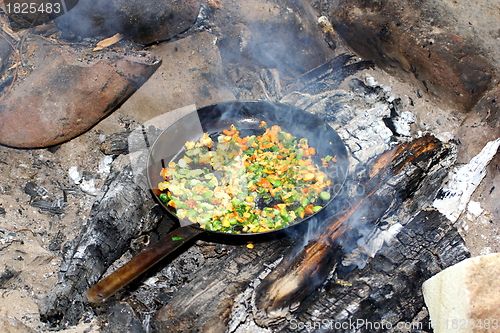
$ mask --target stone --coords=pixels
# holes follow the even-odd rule
[[[486,93],[467,116],[457,132],[456,138],[462,143],[459,147],[459,163],[464,163],[466,160],[479,153],[480,149],[488,142],[496,139],[500,137],[500,86],[497,87]]]
[[[428,308],[433,328],[435,333],[445,332],[450,333],[458,332],[462,333],[483,332],[491,332],[498,331],[500,323],[500,310],[498,306],[500,291],[500,282],[498,278],[500,271],[500,254],[494,253],[489,255],[474,257],[463,261],[442,271],[423,283],[423,293],[425,302]]]
[[[157,0],[136,2],[125,0],[80,0],[78,4],[69,12],[55,20],[56,25],[63,31],[69,31],[81,37],[109,37],[117,33],[121,33],[142,44],[147,44],[168,39],[188,29],[195,21],[200,9],[200,0]]]
[[[201,32],[176,41],[160,44],[150,49],[151,53],[157,57],[163,59],[163,63],[145,84],[125,103],[121,106],[119,111],[123,117],[133,119],[140,123],[144,123],[167,112],[193,104],[200,107],[224,101],[236,99],[232,91],[233,87],[224,72],[224,67],[216,43],[217,37],[208,32]]]
[[[34,70],[18,80],[11,91],[4,94],[0,106],[0,144],[21,148],[39,148],[52,146],[69,140],[88,130],[102,119],[110,114],[126,100],[152,75],[161,63],[157,58],[142,52],[112,52],[92,53],[78,52],[60,44],[49,44],[42,38],[35,37],[28,42],[35,44],[35,59],[33,66]]]
[[[469,111],[491,86],[495,70],[477,39],[467,26],[456,26],[453,13],[446,5],[446,1],[436,0],[403,0],[386,0],[376,1],[356,0],[354,1],[340,1],[339,5],[334,7],[331,15],[335,29],[350,47],[363,58],[371,60],[389,73],[414,82],[425,92],[437,100],[462,112]]]
[[[272,68],[278,68],[282,82],[294,78],[323,64],[332,58],[332,51],[324,40],[325,36],[318,24],[316,14],[311,6],[305,1],[295,1],[277,0],[269,1],[252,0],[243,2],[225,1],[224,8],[214,13],[214,20],[225,36],[218,43],[221,50],[221,55],[226,63],[239,65],[250,64],[257,67]]]
[[[33,329],[27,326],[19,320],[16,318],[0,318],[0,331],[10,333],[34,333],[37,332]]]

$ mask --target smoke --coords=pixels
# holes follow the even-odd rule
[[[63,31],[71,33],[81,37],[109,37],[117,33],[123,34],[142,44],[147,44],[157,41],[166,40],[188,29],[195,21],[200,10],[200,0],[173,1],[153,0],[136,2],[125,0],[80,0],[77,5],[66,14],[57,18],[54,23]]]

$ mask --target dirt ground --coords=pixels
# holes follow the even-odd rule
[[[39,316],[37,302],[44,294],[49,293],[56,282],[63,244],[76,236],[86,221],[94,199],[109,171],[110,157],[103,154],[100,150],[101,141],[108,135],[132,128],[162,113],[192,104],[202,106],[225,100],[235,99],[233,92],[226,85],[208,94],[184,93],[188,88],[204,78],[203,74],[209,66],[211,72],[222,69],[221,59],[214,47],[213,34],[198,35],[193,42],[182,41],[158,46],[155,51],[166,58],[155,76],[117,111],[86,133],[54,149],[21,150],[0,146],[0,331],[15,332],[44,332],[46,328]],[[500,251],[500,212],[498,206],[500,187],[500,156],[498,152],[487,169],[487,174],[470,201],[480,203],[471,205],[469,210],[462,215],[458,224],[473,256]],[[416,102],[412,110],[417,118],[414,130],[426,130],[434,133],[444,140],[455,136],[457,128],[463,120],[463,116],[450,117],[448,112],[443,107],[419,97],[420,93],[410,85],[400,82],[381,71],[371,70],[364,80],[369,84],[375,81],[380,85],[390,88],[394,97],[400,97],[404,103]],[[91,318],[84,318],[78,326],[61,332],[99,332],[99,324]],[[29,182],[37,193],[26,194],[26,187]],[[152,90],[155,80],[164,84]],[[34,207],[42,199],[45,208]],[[495,55],[500,54],[498,43]],[[474,28],[480,31],[480,24]]]

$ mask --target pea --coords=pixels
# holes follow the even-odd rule
[[[164,202],[164,203],[169,201],[169,198],[167,194],[166,193],[162,193],[159,195],[159,199],[163,202]]]
[[[331,196],[330,193],[326,192],[327,191],[322,191],[319,196],[323,201],[327,201],[330,200]]]

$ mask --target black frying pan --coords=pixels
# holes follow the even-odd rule
[[[149,184],[157,200],[175,217],[175,209],[165,205],[158,198],[159,192],[157,185],[164,180],[160,175],[161,169],[171,161],[176,160],[183,156],[185,141],[196,141],[206,132],[216,135],[233,124],[240,128],[243,135],[262,134],[263,130],[260,126],[261,121],[265,121],[269,126],[278,125],[285,131],[298,138],[307,138],[310,146],[316,148],[317,164],[321,165],[319,158],[329,155],[336,156],[337,161],[334,165],[324,169],[333,184],[327,190],[331,195],[330,201],[324,203],[323,208],[330,203],[339,192],[346,178],[348,166],[348,156],[345,146],[339,136],[330,126],[314,115],[292,106],[273,102],[258,101],[254,102],[228,102],[202,108],[181,118],[164,131],[152,146],[147,168]],[[98,303],[103,301],[162,259],[187,242],[203,234],[214,240],[228,243],[255,241],[263,241],[283,236],[293,229],[306,222],[314,215],[309,215],[302,219],[298,219],[291,225],[285,228],[258,233],[250,233],[232,234],[206,230],[188,221],[179,221],[181,226],[158,241],[135,257],[129,262],[87,291],[87,295],[90,301]]]

